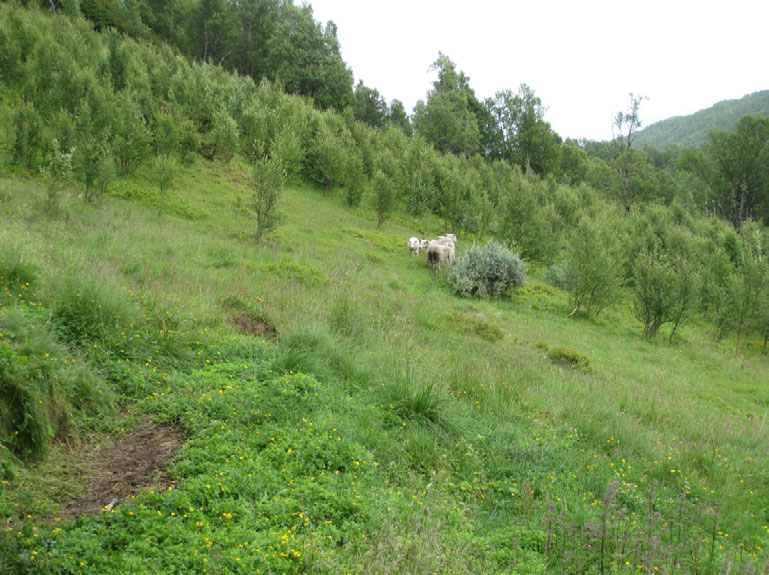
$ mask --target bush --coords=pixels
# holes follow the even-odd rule
[[[485,247],[474,246],[465,251],[457,260],[456,264],[450,271],[448,277],[449,284],[458,295],[465,297],[475,296],[486,299],[500,296],[513,287],[520,287],[524,285],[526,268],[525,264],[518,255],[513,253],[503,245],[491,240]]]

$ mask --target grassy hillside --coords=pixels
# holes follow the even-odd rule
[[[769,435],[767,421],[769,363],[755,340],[743,360],[732,359],[733,341],[716,342],[706,325],[687,325],[674,345],[645,340],[625,304],[594,319],[570,318],[567,296],[531,274],[527,286],[497,301],[462,300],[450,294],[443,274],[432,274],[423,258],[410,258],[405,240],[413,234],[434,236],[443,231],[434,221],[390,220],[378,231],[369,210],[350,210],[339,196],[292,184],[283,193],[284,224],[257,247],[251,239],[254,222],[236,208],[250,181],[240,165],[197,163],[183,169],[162,199],[142,170],[114,184],[101,206],[65,194],[57,214],[42,216],[47,191],[40,180],[0,178],[0,256],[3,290],[0,325],[4,390],[33,379],[41,384],[22,398],[28,408],[46,400],[48,429],[71,440],[55,443],[48,457],[28,466],[2,452],[0,573],[426,573],[664,572],[753,573],[766,567],[769,532]],[[87,452],[146,424],[146,418],[181,429],[187,439],[168,470],[170,484],[73,520],[61,516],[66,501],[87,488]],[[35,438],[27,428],[18,437]]]
[[[747,95],[740,99],[720,101],[711,107],[697,112],[691,115],[666,119],[648,126],[637,133],[635,144],[640,147],[649,146],[661,149],[670,144],[678,144],[683,146],[696,145],[706,141],[709,131],[714,129],[728,131],[732,131],[740,117],[747,115],[769,115],[769,89]]]

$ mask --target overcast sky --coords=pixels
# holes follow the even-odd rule
[[[749,93],[769,88],[769,2],[765,0],[696,1],[690,0],[647,0],[632,3],[619,0],[384,0],[309,0],[316,20],[324,24],[331,19],[336,24],[343,57],[357,80],[378,91],[386,100],[401,99],[410,115],[417,100],[424,100],[436,76],[429,68],[442,51],[467,75],[479,101],[507,89],[517,92],[520,84],[525,82],[541,99],[547,110],[545,118],[562,137],[601,139],[612,138],[612,116],[628,107],[630,92],[647,97],[639,111],[644,126],[669,117],[691,114],[724,99],[737,99]]]

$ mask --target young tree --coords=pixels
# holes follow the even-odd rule
[[[306,155],[304,166],[306,176],[321,186],[325,195],[333,187],[341,185],[345,174],[346,160],[346,148],[343,134],[339,134],[335,127],[329,125],[333,119],[326,115],[321,121],[318,127],[317,132],[311,143]]]
[[[72,152],[63,152],[60,148],[58,141],[53,139],[53,153],[49,163],[40,170],[48,181],[48,192],[45,205],[45,212],[50,215],[54,215],[58,211],[59,205],[59,197],[62,189],[66,182],[70,179],[72,172]]]
[[[602,309],[615,302],[623,282],[624,271],[623,252],[619,241],[616,227],[612,228],[611,223],[606,219],[594,219],[583,215],[576,228],[568,235],[563,266],[565,287],[570,294],[572,309],[570,316],[574,316],[583,306],[598,315]]]
[[[281,164],[277,159],[261,158],[253,162],[252,177],[253,192],[250,207],[256,217],[257,225],[254,242],[259,243],[264,234],[274,230],[279,224],[281,217],[279,206],[282,188],[285,181],[285,175]]]
[[[177,165],[173,158],[163,155],[157,155],[155,162],[155,173],[161,196],[161,201],[165,200],[165,193],[170,188],[177,171]]]
[[[639,114],[640,104],[646,98],[629,93],[630,103],[626,112],[620,111],[614,116],[613,132],[614,164],[620,178],[620,185],[618,192],[622,203],[628,214],[635,199],[634,186],[636,182],[636,172],[642,163],[632,146],[638,131],[642,125]],[[615,134],[614,129],[618,130]]]
[[[372,180],[373,196],[373,202],[377,217],[377,228],[380,228],[384,222],[391,214],[394,205],[395,197],[393,186],[390,180],[381,169],[377,169]]]
[[[381,128],[385,126],[388,110],[386,102],[376,89],[369,88],[362,83],[360,79],[354,90],[356,103],[353,109],[355,118],[371,126]]]
[[[690,318],[697,308],[699,292],[702,280],[698,269],[694,262],[679,254],[672,263],[673,273],[670,284],[671,291],[670,296],[670,308],[669,315],[670,321],[673,325],[667,342],[671,344],[676,331]]]
[[[754,221],[744,221],[740,236],[743,256],[741,264],[737,269],[735,307],[737,340],[735,351],[735,357],[744,353],[748,338],[757,320],[762,301],[762,296],[766,288],[769,277],[769,263],[764,252],[765,248],[762,229]]]
[[[739,119],[733,132],[715,130],[710,132],[705,150],[715,164],[717,177],[715,187],[720,209],[738,232],[743,222],[749,218],[761,217],[765,222],[769,222],[769,175],[766,168],[769,157],[769,117],[746,115]]]
[[[660,327],[669,320],[673,294],[672,285],[674,277],[674,271],[667,258],[663,254],[644,252],[637,257],[634,270],[635,288],[635,301],[633,307],[633,311],[637,318],[644,323],[644,340],[657,337]]]
[[[404,105],[400,100],[393,99],[390,104],[386,119],[387,124],[398,128],[408,136],[412,135],[413,130],[406,111]]]

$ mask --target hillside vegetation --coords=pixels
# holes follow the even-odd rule
[[[575,573],[757,573],[769,571],[769,434],[768,428],[769,251],[769,183],[762,177],[769,123],[746,115],[731,132],[714,133],[708,146],[688,149],[675,158],[642,151],[631,141],[638,106],[617,117],[628,138],[593,148],[561,141],[541,118],[542,104],[526,85],[478,103],[464,74],[442,53],[435,64],[440,77],[407,123],[362,85],[352,103],[337,110],[269,81],[233,74],[205,59],[190,60],[162,40],[161,27],[141,29],[143,3],[103,3],[115,9],[134,6],[136,19],[120,20],[131,38],[94,19],[94,2],[60,3],[57,15],[8,2],[0,8],[0,573]],[[84,498],[99,470],[93,454],[109,460],[129,436],[165,426],[183,446],[146,488],[101,502],[100,513],[70,513],[72,499]],[[408,252],[407,239],[457,233],[456,264],[438,271]]]
[[[760,115],[769,116],[769,90],[765,90],[746,95],[739,99],[721,101],[708,108],[687,116],[670,118],[651,124],[638,132],[636,142],[639,147],[649,146],[660,149],[672,144],[683,146],[696,146],[708,141],[708,133],[712,130],[732,131],[738,120],[745,115]]]

